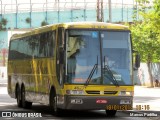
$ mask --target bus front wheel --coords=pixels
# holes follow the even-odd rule
[[[116,114],[117,110],[106,110],[106,112],[107,116],[114,117]]]
[[[25,100],[25,88],[26,87],[22,86],[21,93],[22,107],[25,108],[30,109],[32,106],[32,102],[29,102]]]
[[[60,110],[61,109],[57,108],[57,101],[56,92],[53,90],[51,90],[50,97],[50,105],[51,109],[54,113],[54,115],[59,116],[60,112]]]

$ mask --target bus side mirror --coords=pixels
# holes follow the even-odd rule
[[[138,68],[140,67],[140,55],[138,54],[136,54],[135,59],[135,67]]]

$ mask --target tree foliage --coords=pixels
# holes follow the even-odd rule
[[[5,30],[6,29],[7,21],[8,23],[7,19],[3,18],[2,18],[0,22],[0,30]]]
[[[159,62],[160,60],[160,25],[160,0],[155,0],[153,3],[153,8],[149,10],[146,12],[147,9],[147,8],[148,7],[143,7],[144,6],[144,5],[140,4],[144,9],[145,8],[146,10],[144,11],[141,10],[139,14],[142,16],[142,20],[140,21],[136,21],[130,26],[131,28],[132,33],[133,45],[134,49],[138,51],[140,54],[143,62]],[[146,3],[145,5],[148,4],[150,2],[147,0],[138,0],[138,3]]]
[[[26,23],[31,23],[31,18],[27,17],[29,18],[26,18]]]
[[[48,22],[44,21],[42,21],[41,26],[49,25],[48,24]]]
[[[160,62],[160,24],[160,0],[154,0],[152,8],[151,8],[149,4],[149,0],[137,0],[137,2],[140,6],[139,10],[139,13],[142,17],[141,21],[137,21],[135,20],[133,24],[129,27],[131,27],[133,43],[133,46],[136,51],[138,51],[141,56],[141,58],[142,62],[146,62],[147,63],[149,76],[151,88],[152,87],[154,86],[154,82],[151,70],[151,63],[154,62]]]

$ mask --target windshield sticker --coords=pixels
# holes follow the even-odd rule
[[[104,34],[101,34],[101,38],[104,38]]]
[[[115,74],[112,75],[116,78],[117,81],[122,81],[122,79],[121,75]]]
[[[83,83],[85,80],[82,78],[76,78],[75,77],[74,82],[78,83],[76,82],[80,83]]]
[[[92,32],[92,38],[98,38],[98,32]]]

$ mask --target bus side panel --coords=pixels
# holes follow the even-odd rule
[[[32,102],[36,102],[48,105],[49,103],[49,98],[51,86],[56,86],[58,87],[59,85],[56,79],[56,69],[55,62],[54,58],[45,58],[41,59],[32,59],[32,61],[30,61],[31,65],[31,68],[30,66],[32,72],[30,74],[28,68],[28,73],[25,74],[23,78],[23,83],[25,84],[26,90],[26,100]],[[29,66],[29,64],[26,64],[24,63],[25,66]],[[27,76],[27,79],[24,79],[24,77],[26,78]],[[27,74],[29,74],[28,78],[27,75]]]
[[[16,98],[15,94],[16,95],[15,91],[16,93],[16,85],[20,85],[18,86],[21,87],[22,80],[20,79],[22,79],[22,75],[17,74],[20,72],[18,72],[19,70],[19,61],[9,60],[8,65],[8,93],[12,98]]]

